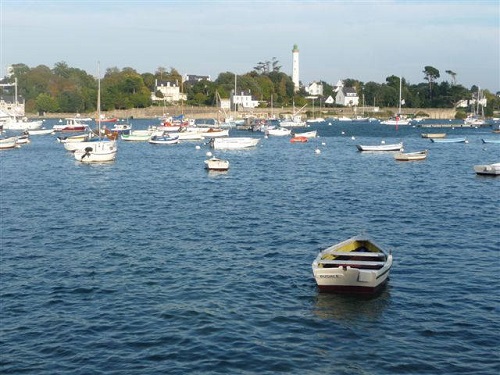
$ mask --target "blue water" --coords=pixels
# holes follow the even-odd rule
[[[498,374],[500,370],[499,335],[500,245],[500,178],[476,176],[473,165],[500,161],[500,144],[482,144],[480,139],[494,137],[490,128],[431,129],[363,124],[317,124],[320,138],[303,144],[291,144],[286,136],[264,139],[260,133],[231,130],[231,135],[263,138],[254,150],[213,152],[231,161],[230,171],[211,175],[204,168],[207,145],[190,142],[168,146],[121,142],[116,162],[108,165],[79,165],[52,136],[33,136],[30,145],[0,153],[1,241],[0,266],[0,374],[272,374]],[[364,231],[393,252],[395,260],[388,287],[375,299],[318,293],[310,266],[318,250]],[[396,162],[391,154],[358,153],[355,143],[375,144],[383,140],[388,144],[403,140],[407,151],[429,150],[428,160],[418,162]],[[469,144],[435,144],[419,136],[421,132],[444,132],[451,136],[467,136]],[[136,129],[152,124],[151,120],[130,120]]]

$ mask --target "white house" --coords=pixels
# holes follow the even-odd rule
[[[335,101],[336,104],[346,106],[358,106],[359,104],[359,97],[356,92],[355,88],[350,87],[346,87],[340,86],[342,87],[338,87],[338,88]]]
[[[151,99],[154,101],[163,101],[171,103],[172,102],[177,102],[181,100],[187,100],[187,95],[180,92],[180,88],[178,82],[161,80],[155,79],[155,91],[151,95]],[[163,97],[156,96],[157,91],[162,93]]]
[[[307,93],[311,96],[323,96],[323,85],[319,82],[314,81],[304,88]]]
[[[184,77],[184,82],[190,84],[194,84],[205,80],[210,82],[211,80],[210,76],[187,74]]]
[[[239,95],[234,95],[234,89],[231,93],[231,105],[234,109],[236,106],[241,107],[244,109],[251,109],[255,108],[259,105],[258,101],[253,99],[251,93],[242,91]]]

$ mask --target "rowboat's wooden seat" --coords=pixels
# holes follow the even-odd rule
[[[334,252],[328,253],[328,255],[337,256],[360,257],[371,257],[384,258],[385,254],[384,253],[366,252],[347,252],[338,251]]]
[[[354,260],[321,260],[320,259],[319,264],[328,265],[357,265],[362,267],[366,266],[373,267],[384,266],[385,262],[372,261]]]

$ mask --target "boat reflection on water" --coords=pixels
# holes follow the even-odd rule
[[[313,313],[320,318],[338,321],[357,321],[378,320],[390,302],[390,286],[386,286],[381,292],[374,295],[353,295],[349,294],[317,293],[313,309]]]

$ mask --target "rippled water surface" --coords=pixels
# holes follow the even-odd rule
[[[437,129],[337,123],[318,125],[319,138],[303,144],[291,144],[286,137],[263,138],[261,133],[231,130],[231,136],[253,136],[262,138],[257,149],[213,153],[231,161],[228,173],[209,174],[204,168],[207,145],[190,142],[169,146],[120,142],[117,161],[108,165],[79,165],[52,136],[32,136],[32,142],[19,149],[1,152],[0,372],[4,374],[184,374],[193,373],[254,374],[274,373],[327,374],[499,374],[500,366],[498,346],[499,320],[500,178],[475,176],[473,164],[500,162],[500,144],[482,144],[480,139],[494,137],[490,128],[446,128],[448,136],[467,136],[469,144],[434,144],[419,135]],[[318,293],[310,266],[318,250],[364,231],[393,251],[395,261],[388,287],[375,299]],[[428,160],[418,162],[396,162],[391,154],[357,153],[355,143],[375,144],[383,140],[389,144],[403,139],[406,151],[429,150]],[[134,128],[146,127],[152,121],[132,120]]]

